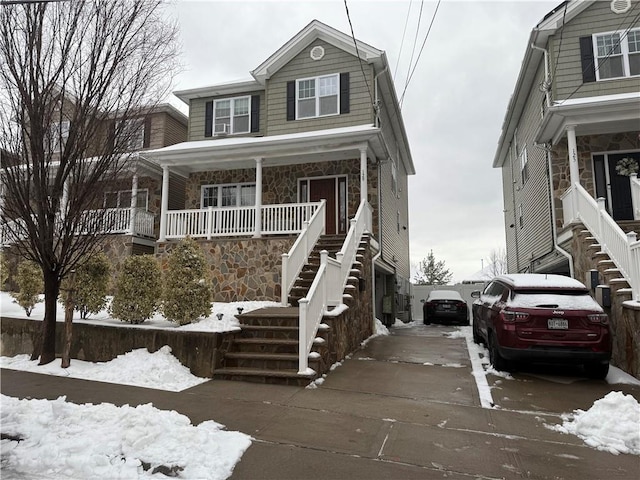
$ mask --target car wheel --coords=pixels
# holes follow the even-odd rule
[[[511,366],[509,362],[501,356],[498,349],[498,345],[496,335],[492,332],[489,337],[489,347],[490,361],[493,366],[495,370],[509,372],[511,371]]]
[[[477,329],[477,327],[475,319],[473,320],[472,327],[473,339],[474,343],[479,344],[484,344],[484,341],[482,337]]]
[[[609,369],[609,363],[588,363],[584,365],[584,367],[586,373],[589,378],[598,379],[603,379],[607,376]]]

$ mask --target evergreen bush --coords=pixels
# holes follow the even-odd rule
[[[116,291],[111,306],[111,314],[116,318],[134,324],[139,324],[150,318],[156,311],[160,303],[161,281],[161,273],[156,259],[150,255],[140,255],[126,258],[123,264],[116,281]]]
[[[39,297],[44,288],[42,271],[39,265],[31,261],[24,260],[18,264],[17,273],[15,280],[19,291],[12,294],[19,305],[23,308],[29,317],[36,304],[42,301]]]
[[[206,275],[206,264],[204,256],[196,242],[190,238],[186,238],[175,247],[168,256],[168,267],[164,277],[163,310],[165,318],[181,325],[191,323],[201,317],[208,317],[211,312],[211,284]]]
[[[74,309],[79,312],[82,319],[86,319],[89,314],[96,314],[106,307],[107,301],[107,294],[109,285],[111,265],[107,257],[104,253],[100,252],[93,255],[76,270],[74,298]],[[70,286],[68,277],[61,283],[61,295],[60,300],[63,305],[68,297],[68,290]]]

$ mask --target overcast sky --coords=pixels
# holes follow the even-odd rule
[[[356,38],[386,52],[399,97],[404,89],[409,69],[418,62],[406,91],[402,113],[417,174],[409,179],[410,254],[413,267],[433,250],[436,260],[443,260],[453,275],[454,282],[468,278],[485,266],[493,250],[505,247],[500,170],[491,167],[507,105],[515,84],[531,30],[559,1],[441,1],[420,59],[418,54],[437,6],[437,1],[366,1],[346,0]],[[170,9],[177,20],[181,37],[183,70],[176,80],[175,91],[251,77],[250,72],[315,18],[345,33],[351,33],[343,0],[305,1],[251,1],[175,0]]]

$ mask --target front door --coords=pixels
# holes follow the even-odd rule
[[[305,202],[317,202],[323,199],[326,200],[326,216],[325,221],[326,227],[325,234],[345,234],[347,230],[347,186],[346,177],[340,176],[338,177],[312,178],[300,180],[300,201]]]
[[[634,219],[629,176],[618,173],[617,167],[620,161],[626,158],[632,159],[640,164],[640,152],[624,153],[594,155],[594,171],[596,190],[596,196],[605,198],[607,210],[612,216],[617,221]]]

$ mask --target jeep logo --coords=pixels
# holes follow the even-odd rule
[[[565,312],[563,311],[558,311],[557,310],[553,311],[553,314],[556,315],[564,315]]]

